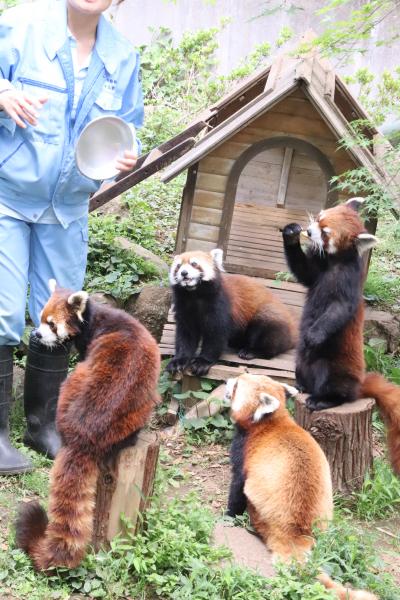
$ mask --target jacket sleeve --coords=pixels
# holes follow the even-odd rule
[[[118,115],[127,122],[133,125],[136,130],[143,125],[144,115],[143,95],[140,77],[140,58],[138,53],[136,53],[136,61],[135,66],[124,93],[121,109]],[[139,139],[137,137],[138,151],[139,155],[141,151],[142,145]]]
[[[8,89],[13,89],[12,81],[15,68],[19,61],[19,53],[14,43],[14,29],[13,22],[14,10],[4,12],[0,19],[0,93]],[[15,123],[4,111],[0,110],[0,126],[7,128],[12,135],[16,127]]]

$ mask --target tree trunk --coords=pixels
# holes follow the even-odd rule
[[[141,432],[135,445],[122,450],[112,458],[101,465],[97,487],[92,544],[97,551],[101,546],[107,545],[118,533],[123,532],[123,526],[120,519],[121,514],[127,517],[137,532],[140,524],[139,515],[144,513],[149,504],[153,489],[159,450],[159,442],[155,433]]]
[[[371,468],[373,459],[372,444],[372,414],[375,403],[374,399],[362,399],[327,410],[310,412],[305,405],[305,395],[297,395],[295,402],[295,421],[313,436],[322,448],[328,460],[331,470],[333,487],[334,491],[346,494],[361,488],[367,471]]]

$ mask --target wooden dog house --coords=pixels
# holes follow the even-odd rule
[[[167,166],[162,178],[165,183],[187,169],[187,179],[183,194],[176,244],[176,253],[198,249],[208,251],[217,247],[223,248],[226,270],[261,278],[299,316],[304,300],[305,289],[295,282],[276,280],[277,273],[287,271],[280,228],[293,220],[306,225],[310,215],[347,198],[333,189],[330,178],[360,166],[366,167],[377,182],[383,183],[386,177],[375,159],[382,150],[377,129],[366,127],[364,133],[371,141],[371,149],[355,145],[344,149],[339,140],[352,136],[351,121],[368,117],[341,79],[336,75],[327,61],[313,53],[303,57],[283,55],[270,66],[259,71],[243,82],[213,106],[204,111],[185,131],[139,159],[137,169],[106,190],[94,196],[90,204],[93,209],[157,171]],[[294,357],[292,352],[271,360],[254,359],[245,366],[289,382],[294,381]],[[228,353],[210,372],[210,377],[221,380],[243,370],[243,363],[236,355]],[[160,346],[163,356],[173,355],[175,327],[172,311],[165,326]],[[368,226],[374,232],[377,223],[371,221]]]

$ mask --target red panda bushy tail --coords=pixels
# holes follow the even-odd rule
[[[79,453],[67,447],[62,447],[57,455],[51,473],[49,508],[49,520],[45,511],[36,501],[22,505],[17,518],[16,527],[16,544],[30,556],[36,569],[45,571],[57,566],[76,567],[84,557],[86,549],[92,538],[94,505],[98,471],[97,463],[86,454]]]
[[[370,592],[363,590],[355,590],[344,586],[340,583],[334,582],[325,572],[321,572],[317,577],[319,581],[323,584],[325,588],[333,592],[339,600],[379,600],[377,596]]]
[[[381,375],[377,373],[367,373],[361,389],[362,397],[370,397],[375,399],[381,415],[385,423],[387,431],[387,440],[389,455],[393,470],[396,475],[400,476],[400,387],[388,381]]]

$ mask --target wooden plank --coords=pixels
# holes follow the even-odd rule
[[[194,205],[192,211],[191,218],[193,222],[200,223],[207,225],[219,226],[222,216],[222,211],[218,209],[203,207],[201,207]]]
[[[209,225],[205,225],[193,222],[191,222],[189,226],[188,239],[197,239],[210,242],[217,242],[219,234],[219,228],[215,226]]]
[[[185,186],[183,192],[176,238],[175,249],[176,253],[181,253],[186,247],[191,212],[193,204],[194,192],[196,187],[197,173],[197,165],[194,165],[188,169]]]
[[[283,163],[282,168],[279,185],[277,204],[278,207],[284,207],[286,198],[286,194],[288,183],[290,170],[293,156],[294,152],[293,148],[285,148]]]
[[[196,206],[200,206],[210,208],[218,209],[222,210],[224,201],[224,193],[206,191],[197,188],[194,195],[193,204]]]
[[[224,193],[226,186],[226,176],[219,175],[202,172],[201,174],[200,171],[198,175],[197,184],[198,188],[203,190]]]
[[[229,174],[231,169],[234,164],[234,160],[230,158],[223,158],[216,156],[207,156],[201,160],[199,164],[199,172],[203,172],[208,173],[221,175],[225,176]]]
[[[103,191],[98,192],[91,197],[89,204],[89,210],[90,212],[99,208],[112,199],[131,188],[148,177],[169,165],[176,159],[184,155],[195,143],[195,138],[189,138],[169,150],[151,162],[135,170],[117,181]]]
[[[186,251],[200,251],[209,252],[213,249],[217,247],[217,246],[215,242],[210,242],[189,237],[186,243]]]

